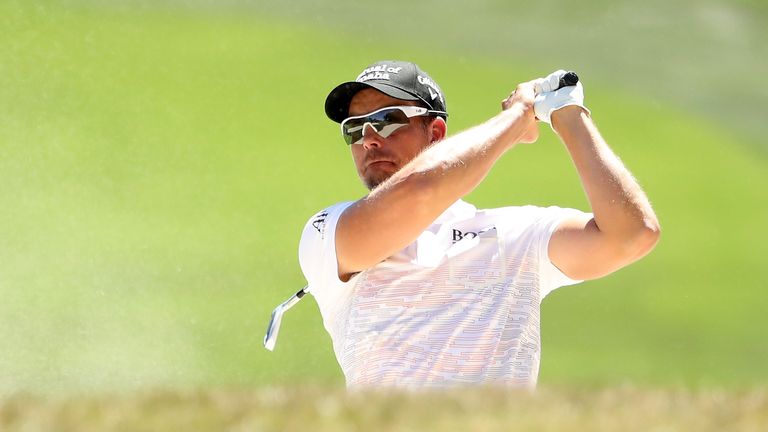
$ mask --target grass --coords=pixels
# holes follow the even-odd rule
[[[91,396],[60,400],[18,396],[0,402],[0,428],[7,432],[48,430],[69,431],[142,431],[173,430],[214,431],[303,431],[311,424],[314,431],[413,431],[430,430],[453,431],[585,431],[712,431],[755,432],[764,430],[768,423],[768,393],[763,389],[735,392],[719,390],[649,389],[622,386],[611,388],[582,389],[572,388],[545,388],[534,393],[512,392],[499,389],[476,389],[430,394],[375,393],[346,393],[342,390],[317,387],[268,387],[255,390],[215,390],[182,392],[148,391],[133,395]]]
[[[520,62],[478,60],[396,43],[371,46],[319,28],[294,26],[253,16],[137,9],[121,11],[65,7],[56,2],[3,2],[0,9],[5,31],[0,36],[0,203],[0,396],[27,392],[50,395],[90,392],[129,392],[156,387],[178,389],[296,384],[337,385],[342,379],[316,307],[310,299],[295,307],[285,319],[276,353],[263,351],[261,340],[271,309],[304,284],[295,257],[300,230],[307,218],[324,206],[363,195],[337,130],[321,113],[326,91],[378,57],[415,58],[446,91],[454,132],[494,115],[501,100],[517,82],[543,73]],[[556,292],[544,302],[542,383],[546,385],[612,385],[625,382],[665,386],[748,388],[768,382],[765,309],[768,305],[764,264],[768,243],[760,227],[768,217],[766,160],[729,130],[657,101],[593,81],[587,89],[587,102],[606,138],[645,187],[665,230],[660,245],[646,260],[607,278]],[[539,143],[510,151],[468,200],[482,207],[533,203],[587,208],[584,196],[566,151],[545,129]]]

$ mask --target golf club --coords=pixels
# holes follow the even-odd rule
[[[309,290],[307,285],[287,300],[278,306],[273,310],[267,330],[264,339],[264,347],[268,350],[272,351],[274,350],[281,323],[283,314],[301,300],[301,299]]]

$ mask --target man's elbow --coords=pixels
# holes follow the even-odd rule
[[[639,260],[651,252],[651,251],[659,241],[661,229],[657,222],[652,224],[647,224],[641,229],[637,229],[633,233],[622,238],[616,238],[615,240],[605,244],[606,248],[594,256],[603,258],[593,261],[601,263],[591,268],[582,269],[583,271],[576,273],[574,279],[585,280],[597,279],[606,276]]]
[[[631,237],[631,239],[627,244],[626,248],[629,256],[633,258],[632,261],[639,259],[651,252],[659,242],[661,234],[661,228],[657,219],[655,217],[645,219],[642,226],[636,230]]]

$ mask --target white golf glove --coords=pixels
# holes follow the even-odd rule
[[[534,91],[536,95],[541,93],[550,92],[556,90],[559,85],[560,79],[568,72],[562,69],[554,72],[543,78],[539,78],[534,81]]]
[[[564,107],[574,105],[582,107],[589,115],[590,111],[584,106],[584,96],[582,83],[578,82],[575,86],[568,86],[555,90],[559,84],[560,78],[567,72],[563,70],[558,70],[548,75],[547,77],[538,79],[534,86],[534,90],[536,94],[534,101],[534,109],[536,117],[541,121],[551,124],[551,114],[555,111]]]

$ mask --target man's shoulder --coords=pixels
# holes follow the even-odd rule
[[[336,203],[314,213],[307,221],[304,227],[303,234],[303,238],[310,234],[318,235],[321,238],[325,238],[329,226],[335,226],[341,213],[355,201],[346,201]]]
[[[342,201],[323,208],[312,215],[309,220],[314,221],[323,220],[337,213],[340,213],[349,206],[355,202],[353,201]]]
[[[554,208],[560,208],[558,207],[545,207],[533,205],[522,205],[518,206],[508,206],[482,209],[478,209],[477,214],[478,216],[482,215],[494,217],[528,217],[541,215],[549,211]]]
[[[579,210],[570,208],[554,206],[522,205],[520,206],[510,206],[494,208],[482,209],[477,212],[478,217],[483,216],[490,219],[497,220],[506,225],[510,225],[519,227],[526,225],[536,225],[546,223],[547,221],[558,220],[570,215],[579,214],[584,213]]]
[[[487,208],[478,209],[473,205],[460,199],[450,207],[434,221],[433,225],[454,224],[484,224],[493,223],[500,221],[517,225],[524,225],[534,223],[539,220],[550,217],[555,217],[567,211],[573,211],[573,209],[566,209],[555,206],[551,206],[545,207],[533,205],[522,205]]]

